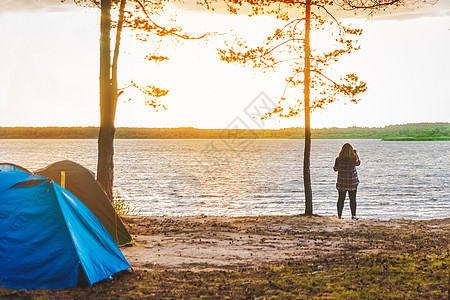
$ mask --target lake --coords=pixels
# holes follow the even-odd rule
[[[126,200],[142,215],[222,215],[233,216],[256,215],[289,215],[303,213],[304,205],[302,167],[304,140],[272,140],[264,139],[242,140],[115,140],[115,189],[122,199]],[[357,168],[360,180],[357,197],[357,215],[362,218],[378,218],[382,219],[397,218],[420,219],[445,218],[450,216],[450,193],[449,188],[450,142],[385,142],[378,140],[312,140],[311,171],[313,193],[314,213],[325,215],[336,215],[337,191],[335,187],[336,174],[332,169],[335,158],[344,142],[350,142],[357,150],[361,160],[361,166]],[[18,164],[33,171],[56,161],[67,159],[77,162],[92,170],[96,170],[97,140],[0,140],[0,161]],[[350,217],[348,198],[345,204],[343,216]]]

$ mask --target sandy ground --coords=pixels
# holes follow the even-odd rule
[[[273,262],[287,260],[321,260],[341,254],[343,259],[349,254],[368,253],[374,254],[394,252],[400,249],[405,250],[427,247],[426,239],[431,238],[448,241],[450,230],[450,219],[424,221],[363,219],[354,222],[349,218],[341,220],[330,216],[319,216],[310,217],[296,216],[226,217],[128,217],[124,219],[136,243],[131,247],[122,247],[122,251],[134,269],[141,270],[159,269],[224,270],[241,266],[262,266]]]
[[[91,287],[74,287],[57,290],[12,290],[0,288],[0,299],[197,299],[201,298],[214,299],[448,299],[450,219],[424,221],[363,219],[356,221],[323,216],[298,216],[223,217],[145,217],[139,216],[122,218],[135,240],[134,245],[120,248],[135,271],[116,274],[114,280],[101,282]]]

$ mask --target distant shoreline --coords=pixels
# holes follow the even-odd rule
[[[331,138],[316,138],[312,137],[312,140],[331,140],[335,139],[338,140],[342,139],[369,140],[380,140],[385,142],[396,141],[446,141],[450,141],[450,137],[434,138],[390,138],[386,139],[374,138],[347,138],[343,137]],[[56,138],[0,138],[0,140],[97,140],[97,138],[84,138],[62,137]],[[114,138],[117,140],[126,140],[130,139],[137,140],[220,140],[220,138]],[[257,138],[263,140],[301,140],[304,138]],[[250,139],[248,138],[240,138],[243,139]]]
[[[200,129],[191,127],[169,128],[142,128],[120,127],[116,129],[115,139],[120,139],[304,139],[304,129],[300,127],[277,129]],[[392,125],[381,128],[373,127],[326,128],[312,129],[312,139],[380,139],[384,141],[450,141],[450,123],[413,123],[415,124],[396,125]],[[0,127],[0,139],[97,139],[98,133],[98,127]]]
[[[380,139],[383,141],[450,141],[450,137],[409,137],[399,137],[397,138],[386,138]]]

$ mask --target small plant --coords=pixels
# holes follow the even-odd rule
[[[116,191],[114,194],[113,201],[113,206],[117,214],[120,215],[124,216],[129,215],[134,215],[138,214],[141,210],[137,210],[137,208],[133,206],[122,197],[119,192]]]

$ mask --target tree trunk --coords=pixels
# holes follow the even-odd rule
[[[118,83],[117,79],[118,61],[119,52],[120,48],[121,34],[123,26],[124,15],[124,11],[126,4],[126,0],[121,0],[120,4],[118,24],[117,25],[115,44],[114,52],[111,69],[111,81],[113,96],[113,108],[112,106],[113,114],[113,121],[115,118],[116,109],[118,97]]]
[[[310,118],[310,26],[311,0],[306,0],[305,19],[305,28],[304,51],[304,64],[305,62],[304,71],[304,94],[305,116],[305,146],[304,151],[303,172],[303,176],[305,196],[305,215],[313,215],[312,194],[310,168],[311,137]]]
[[[100,50],[100,127],[98,139],[98,153],[97,180],[102,184],[105,191],[110,200],[113,201],[113,193],[114,163],[113,159],[114,153],[114,143],[115,127],[114,123],[118,97],[118,88],[117,77],[118,59],[123,22],[126,0],[121,0],[118,21],[113,59],[111,65],[111,0],[101,0],[101,27]]]
[[[111,202],[113,201],[113,195],[112,190],[113,186],[114,170],[113,156],[114,152],[114,136],[115,130],[114,125],[108,125],[102,124],[100,128],[98,139],[98,156],[97,175],[97,179],[103,187],[107,195]]]
[[[101,0],[101,22],[100,53],[100,127],[98,139],[98,154],[97,179],[103,186],[107,195],[112,202],[113,199],[112,194],[114,166],[113,159],[115,126],[114,128],[115,108],[115,101],[114,93],[111,82],[111,45],[110,47],[111,19],[110,13],[111,7],[111,0]]]

